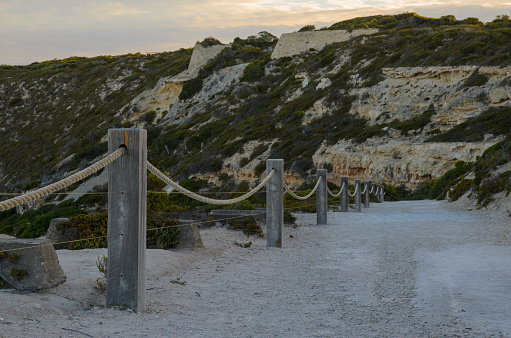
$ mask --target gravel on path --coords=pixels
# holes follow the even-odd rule
[[[97,306],[90,309],[76,309],[69,313],[54,312],[39,316],[35,306],[46,307],[44,302],[26,305],[24,312],[8,311],[0,313],[0,336],[11,337],[33,336],[92,337],[126,336],[213,337],[360,337],[511,336],[511,249],[509,218],[482,211],[457,210],[445,201],[416,201],[375,204],[359,213],[328,213],[328,226],[316,226],[316,214],[296,214],[298,227],[284,227],[283,248],[266,248],[264,239],[245,236],[219,227],[200,231],[209,253],[179,252],[181,256],[203,255],[199,260],[189,259],[189,264],[160,273],[148,273],[146,313],[136,313]],[[148,266],[165,266],[165,255],[148,256]],[[235,241],[243,243],[252,242],[251,249],[234,246]],[[185,282],[186,286],[171,282]]]

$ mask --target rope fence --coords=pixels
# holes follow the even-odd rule
[[[349,191],[348,189],[348,195],[352,197],[355,197],[357,193],[358,189],[358,186],[355,186],[355,189],[352,195]]]
[[[261,183],[249,192],[239,197],[233,199],[221,200],[208,198],[197,194],[186,189],[182,187],[178,184],[172,180],[147,161],[147,169],[164,182],[185,195],[191,198],[204,203],[218,205],[225,205],[238,203],[250,197],[259,191],[263,187],[265,186],[270,179],[274,174],[276,170],[272,170]]]
[[[122,147],[120,148],[103,159],[83,170],[60,181],[21,196],[10,199],[0,202],[0,211],[4,211],[36,200],[63,189],[93,174],[119,158],[126,153],[126,149]]]
[[[320,177],[315,186],[309,194],[305,196],[300,196],[295,194],[284,181],[283,184],[283,185],[286,190],[290,195],[296,199],[301,200],[306,200],[312,196],[316,191],[318,189],[320,182],[321,184],[322,177]]]
[[[335,194],[327,187],[328,194],[333,197],[335,198],[340,196],[343,191],[344,191],[345,187],[345,183],[343,183],[338,193],[336,194]]]
[[[343,204],[348,204],[348,196],[355,197],[355,211],[360,211],[360,193],[366,194],[374,192],[381,202],[384,196],[383,186],[379,185],[368,190],[367,183],[362,193],[360,186],[361,182],[357,179],[353,195],[349,190],[348,177],[342,176],[339,192],[335,194],[328,188],[327,173],[326,169],[318,169],[316,173],[317,178],[314,188],[305,196],[298,196],[284,181],[284,163],[282,159],[269,159],[266,163],[266,177],[253,189],[239,197],[228,199],[213,199],[193,192],[181,186],[147,161],[147,131],[142,129],[110,129],[109,134],[109,149],[115,149],[120,145],[124,145],[96,163],[58,182],[29,193],[0,202],[0,211],[7,210],[33,201],[57,192],[93,174],[110,164],[108,172],[109,192],[89,193],[90,194],[113,194],[114,190],[122,193],[109,198],[108,211],[108,236],[100,236],[83,239],[43,244],[41,245],[55,245],[108,238],[108,269],[109,275],[107,287],[106,306],[124,304],[136,311],[143,311],[145,307],[145,272],[146,268],[145,255],[142,251],[146,248],[145,240],[147,231],[192,226],[206,223],[227,221],[247,217],[247,215],[236,215],[219,219],[202,221],[185,224],[170,225],[147,229],[147,193],[168,193],[147,191],[147,171],[152,173],[173,189],[170,193],[180,193],[199,202],[214,205],[223,205],[236,204],[249,198],[266,187],[266,211],[253,214],[249,216],[265,214],[267,247],[282,247],[283,211],[313,206],[315,204],[302,205],[284,209],[284,192],[288,193],[294,198],[302,201],[307,200],[316,194],[317,225],[327,225],[328,194],[334,198],[341,196],[341,211],[348,211],[347,205],[343,210]],[[128,161],[115,161],[125,154],[129,154]],[[209,192],[213,194],[225,193],[240,194],[240,192]],[[16,251],[34,248],[26,247],[7,250]]]

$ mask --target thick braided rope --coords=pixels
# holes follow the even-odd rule
[[[361,193],[362,195],[366,193],[368,188],[368,184],[364,184],[364,189]]]
[[[82,170],[60,181],[26,194],[4,201],[0,202],[0,211],[4,211],[30,202],[39,199],[55,192],[63,189],[93,174],[114,161],[126,153],[126,149],[124,148],[120,148],[103,159],[85,169]]]
[[[204,203],[210,204],[221,205],[225,205],[237,203],[242,201],[248,198],[258,192],[262,187],[266,185],[270,178],[274,175],[275,171],[274,169],[270,172],[266,178],[256,187],[252,190],[246,194],[237,198],[225,200],[220,200],[208,198],[194,193],[180,186],[180,185],[173,181],[148,162],[147,163],[147,167],[149,171],[150,171],[164,182],[185,195],[191,198]]]
[[[369,194],[372,194],[375,188],[374,184],[373,186],[372,184],[369,192]]]
[[[374,195],[377,196],[379,191],[379,186],[376,186],[375,190]]]
[[[311,197],[316,191],[322,179],[322,177],[320,176],[315,186],[311,192],[308,195],[304,196],[299,196],[292,192],[285,182],[283,184],[286,190],[290,195],[296,199],[301,200],[305,200]]]
[[[330,196],[335,197],[339,197],[343,191],[345,187],[345,183],[343,183],[341,187],[341,188],[337,194],[334,194],[328,187],[327,185],[327,192],[328,192]]]
[[[356,196],[354,195],[356,195],[359,188],[359,185],[356,185],[355,188],[354,192],[355,193],[351,194],[348,189],[348,192],[349,196],[354,197]]]

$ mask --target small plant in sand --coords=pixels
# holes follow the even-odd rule
[[[234,241],[234,245],[244,248],[250,248],[252,244],[252,242],[245,243],[241,243],[236,241],[235,243]]]
[[[181,281],[181,277],[176,277],[178,278],[172,279],[169,281],[174,284],[186,285],[187,284],[185,281]]]
[[[16,263],[20,258],[20,254],[13,253],[9,255],[9,259],[12,263]]]
[[[17,280],[24,279],[26,278],[27,271],[22,269],[12,268],[11,271],[10,276]]]
[[[248,237],[251,235],[256,235],[260,237],[264,237],[264,234],[259,223],[255,219],[251,218],[246,218],[244,219],[235,219],[227,222],[227,228],[231,230],[240,230]]]
[[[96,286],[100,291],[105,292],[106,292],[107,269],[107,257],[104,255],[101,257],[98,256],[97,262],[96,260],[96,265],[103,277],[97,279],[96,281],[97,285]]]

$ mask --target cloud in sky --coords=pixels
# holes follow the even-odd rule
[[[135,52],[153,52],[192,47],[196,41],[212,35],[225,43],[231,42],[235,37],[246,37],[264,30],[278,36],[282,33],[294,31],[307,24],[314,24],[318,27],[328,26],[339,21],[360,16],[383,14],[393,14],[413,11],[425,16],[437,17],[452,14],[458,18],[475,17],[488,22],[500,14],[511,14],[511,3],[499,0],[486,3],[474,0],[438,0],[434,1],[416,0],[210,0],[145,0],[90,1],[76,0],[0,0],[0,64],[24,64],[56,58],[63,58],[76,55],[80,56],[113,55]]]

